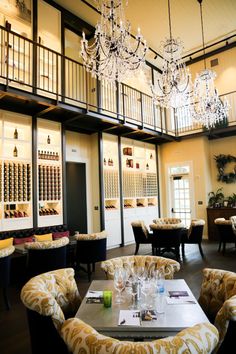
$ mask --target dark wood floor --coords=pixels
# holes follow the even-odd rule
[[[5,310],[2,297],[0,297],[0,354],[30,354],[30,344],[27,321],[24,307],[21,302],[19,296],[23,281],[24,274],[22,274],[21,269],[24,265],[24,256],[13,260],[13,268],[14,272],[18,276],[13,277],[11,286],[9,290],[9,296],[12,304],[10,312]],[[186,245],[186,258],[181,262],[181,270],[176,274],[175,278],[184,278],[192,290],[196,298],[198,298],[202,279],[202,268],[207,267],[236,271],[236,253],[235,248],[228,246],[225,256],[217,252],[217,243],[210,243],[206,241],[203,244],[203,249],[205,256],[203,260],[200,254],[197,245]],[[133,255],[135,246],[131,245],[125,247],[114,249],[108,251],[107,258],[111,258],[124,255]],[[81,271],[76,275],[76,279],[81,296],[84,296],[89,286],[86,274]],[[99,269],[101,265],[97,264],[95,273],[92,279],[105,279],[103,272]],[[140,246],[139,254],[151,254],[150,245]]]

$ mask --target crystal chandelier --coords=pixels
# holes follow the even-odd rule
[[[81,54],[87,71],[91,72],[92,76],[112,82],[118,81],[119,82],[130,76],[131,73],[136,71],[144,61],[145,55],[147,51],[146,41],[144,41],[139,29],[135,39],[132,39],[130,33],[130,26],[129,22],[125,20],[123,5],[122,0],[102,0],[99,8],[101,12],[101,20],[96,26],[94,41],[91,45],[89,45],[84,33],[81,42]]]
[[[200,7],[201,24],[202,34],[203,51],[204,57],[204,70],[197,74],[194,84],[193,100],[195,102],[193,106],[192,113],[193,118],[196,122],[200,123],[208,129],[215,126],[218,123],[224,120],[227,116],[230,107],[227,101],[222,102],[215,87],[214,82],[216,76],[215,72],[206,68],[205,49],[204,34],[203,25],[202,4],[202,0],[198,0]]]
[[[191,76],[182,60],[183,44],[179,38],[174,39],[172,36],[171,18],[170,5],[170,0],[168,0],[169,33],[171,37],[164,40],[166,41],[162,42],[160,48],[164,61],[162,69],[162,73],[158,79],[155,86],[151,85],[152,94],[153,94],[154,103],[159,104],[164,107],[169,108],[177,108],[186,104],[186,100],[188,99],[188,94],[189,88],[191,84]]]

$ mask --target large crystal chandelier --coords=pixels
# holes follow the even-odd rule
[[[164,60],[162,69],[162,73],[155,84],[155,86],[151,85],[154,102],[155,103],[167,108],[177,108],[186,104],[186,100],[188,99],[188,93],[191,82],[191,76],[186,68],[185,64],[182,60],[183,44],[179,38],[174,39],[172,36],[171,15],[170,6],[170,0],[168,0],[169,33],[170,37],[164,40],[161,44],[160,50]]]
[[[204,70],[197,74],[194,84],[193,98],[195,102],[193,106],[192,115],[196,122],[200,123],[208,129],[215,126],[218,123],[224,120],[227,116],[229,110],[229,106],[228,101],[225,100],[224,103],[219,97],[217,89],[215,88],[214,81],[216,77],[216,73],[213,71],[206,68],[205,49],[204,32],[203,25],[202,4],[202,0],[198,0],[200,7],[201,24],[202,34],[203,51],[204,57]]]
[[[81,43],[81,54],[87,71],[91,72],[92,76],[112,82],[118,81],[119,82],[128,77],[131,73],[136,71],[144,61],[145,56],[147,49],[146,42],[143,38],[139,29],[135,39],[131,39],[130,30],[130,26],[129,22],[125,20],[123,5],[123,0],[100,0],[99,10],[101,11],[101,20],[96,26],[94,41],[91,45],[89,45],[84,33]]]

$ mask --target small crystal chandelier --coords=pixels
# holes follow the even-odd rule
[[[154,103],[159,104],[164,107],[169,108],[177,108],[186,104],[186,100],[188,99],[188,94],[189,88],[191,84],[191,76],[182,60],[183,44],[179,38],[174,39],[172,36],[171,18],[170,5],[170,0],[168,0],[169,31],[170,37],[161,42],[161,46],[160,48],[164,61],[162,69],[162,73],[158,79],[155,86],[151,85]]]
[[[116,81],[120,82],[130,76],[132,72],[136,71],[144,61],[145,55],[147,51],[147,45],[141,34],[139,28],[135,40],[131,38],[130,31],[130,26],[129,22],[125,20],[123,5],[122,0],[102,0],[99,8],[101,12],[101,20],[96,26],[94,41],[91,45],[89,45],[84,33],[81,42],[81,54],[87,71],[91,72],[92,76],[112,82]]]
[[[204,33],[203,25],[202,4],[202,0],[197,0],[200,5],[201,24],[202,34],[203,49],[204,59],[204,70],[197,74],[194,84],[193,98],[195,102],[193,106],[192,113],[193,118],[196,122],[200,123],[208,129],[215,126],[218,123],[224,120],[227,116],[230,107],[227,101],[225,99],[223,103],[219,96],[216,87],[215,89],[214,81],[216,77],[216,73],[213,71],[206,68],[205,50]]]

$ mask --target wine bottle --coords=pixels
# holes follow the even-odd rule
[[[47,140],[47,144],[50,144],[51,142],[50,136],[48,134]]]
[[[13,156],[16,157],[18,156],[18,151],[16,146],[15,145],[13,152]]]
[[[18,133],[17,128],[15,128],[14,135],[14,139],[18,139]]]

